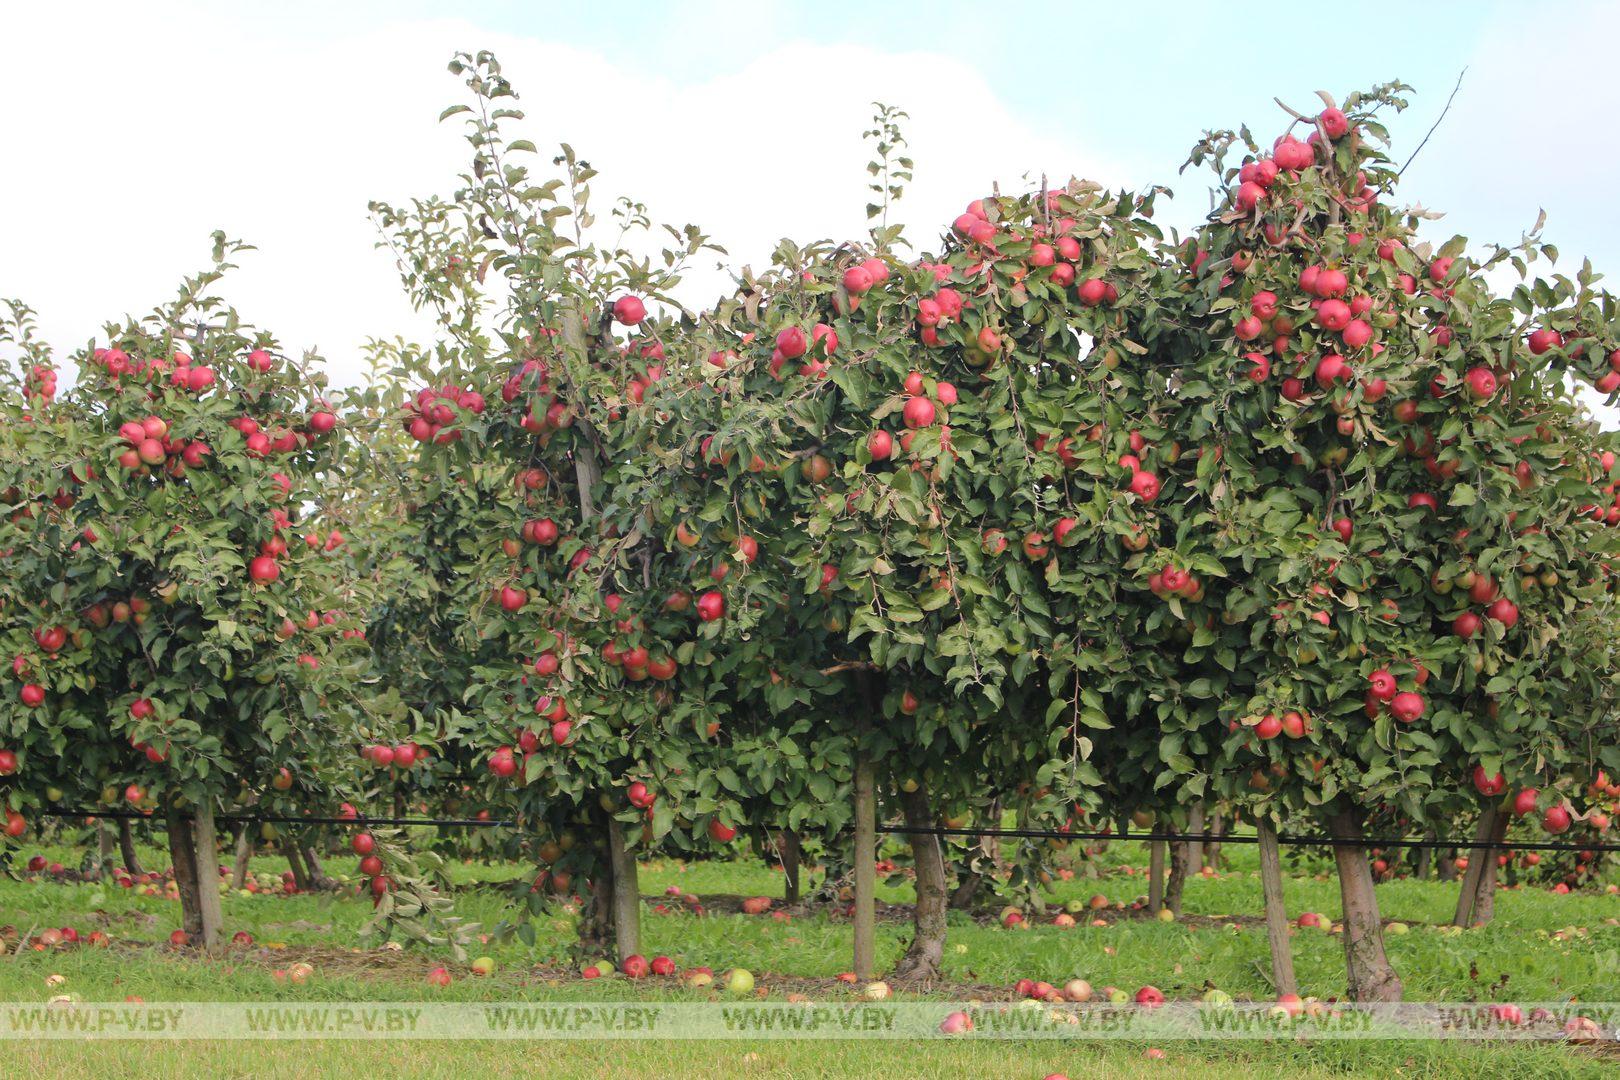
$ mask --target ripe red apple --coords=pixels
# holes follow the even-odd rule
[[[1161,487],[1159,479],[1155,473],[1144,469],[1135,473],[1131,479],[1129,486],[1131,491],[1145,502],[1153,502],[1160,493]]]
[[[723,617],[725,613],[725,598],[720,592],[711,590],[698,597],[696,607],[699,619],[704,622],[713,622]]]
[[[872,459],[876,461],[886,460],[891,456],[893,448],[893,439],[889,432],[881,430],[876,430],[870,435],[868,441],[868,450]]]
[[[928,398],[920,396],[909,398],[903,408],[903,420],[906,427],[916,429],[930,426],[936,421],[937,411],[934,402]]]
[[[276,581],[280,575],[279,565],[273,557],[263,555],[253,558],[249,565],[249,575],[252,581],[263,584],[267,584]]]
[[[1378,700],[1388,702],[1395,696],[1398,687],[1397,680],[1387,669],[1378,669],[1368,676],[1371,692]]]
[[[1533,811],[1536,807],[1539,796],[1538,789],[1528,788],[1520,791],[1516,794],[1512,803],[1512,811],[1517,816],[1524,816]]]
[[[707,827],[708,836],[717,843],[728,843],[735,837],[737,830],[726,824],[717,817],[711,819]]]
[[[1476,765],[1473,774],[1473,784],[1482,796],[1491,797],[1502,794],[1505,790],[1505,780],[1500,771],[1493,776],[1486,775],[1483,765]]]
[[[1566,831],[1570,826],[1572,818],[1569,812],[1562,804],[1555,804],[1547,809],[1542,820],[1543,827],[1548,833],[1560,834]]]
[[[1391,711],[1397,720],[1406,723],[1414,722],[1422,716],[1425,710],[1425,702],[1422,696],[1413,692],[1403,692],[1395,695],[1390,704]]]
[[[614,302],[612,309],[614,319],[622,325],[632,326],[640,323],[646,318],[646,310],[643,302],[639,297],[627,295],[619,298]]]

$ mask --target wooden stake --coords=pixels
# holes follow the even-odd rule
[[[854,878],[854,968],[857,978],[867,980],[875,977],[875,894],[876,830],[875,787],[873,766],[860,743],[860,736],[865,734],[865,717],[858,725],[854,785],[854,849],[852,855]]]
[[[617,820],[610,818],[607,825],[613,886],[612,901],[615,944],[620,964],[629,956],[639,952],[639,921],[641,905],[637,863],[625,844],[623,826]]]
[[[1278,995],[1299,993],[1293,966],[1277,836],[1274,826],[1266,819],[1258,819],[1256,825],[1259,841],[1258,847],[1268,944],[1271,954],[1273,981]]]

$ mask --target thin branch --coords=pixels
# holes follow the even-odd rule
[[[1455,85],[1441,113],[1412,154],[1397,173],[1397,178],[1401,177],[1424,147],[1445,118],[1462,84],[1468,67],[1464,67],[1460,72]]]

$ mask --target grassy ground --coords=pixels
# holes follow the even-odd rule
[[[98,1075],[128,1069],[144,1076],[264,1075],[283,1066],[331,1076],[375,1067],[391,1075],[434,1076],[528,1063],[555,1076],[1030,1076],[1178,1075],[1245,1076],[1278,1068],[1295,1075],[1594,1075],[1605,1068],[1591,1053],[1558,1047],[1478,1046],[1454,1043],[1172,1044],[1153,1062],[1137,1044],[772,1042],[402,1043],[16,1043],[5,1056],[15,1074]],[[227,897],[227,926],[254,934],[255,946],[209,962],[159,944],[178,923],[178,904],[112,886],[0,879],[0,921],[26,931],[59,925],[110,933],[114,948],[21,953],[0,962],[0,1001],[37,1002],[67,991],[90,1001],[147,1001],[606,1000],[704,997],[675,983],[583,982],[571,973],[572,921],[563,913],[540,920],[535,945],[493,940],[479,948],[498,963],[495,976],[480,979],[442,953],[386,950],[355,940],[370,904],[348,896]],[[1183,923],[1163,923],[1108,910],[1109,926],[1057,928],[1046,923],[1019,932],[953,915],[942,997],[1001,994],[1021,976],[1058,983],[1076,976],[1130,990],[1151,982],[1173,997],[1195,997],[1212,985],[1241,998],[1270,999],[1264,934],[1251,917],[1261,909],[1252,851],[1229,847],[1234,869],[1218,878],[1188,881]],[[1428,925],[1449,921],[1456,886],[1401,880],[1378,887],[1384,915],[1412,928],[1387,940],[1410,1000],[1620,1001],[1620,898],[1602,894],[1555,895],[1538,890],[1502,892],[1492,927],[1458,933]],[[772,999],[794,990],[821,1000],[854,996],[832,978],[850,967],[849,922],[819,911],[782,920],[731,913],[693,917],[673,902],[667,915],[650,908],[644,922],[644,953],[669,955],[679,966],[746,967]],[[781,895],[782,876],[755,861],[646,864],[642,891],[654,895],[673,885],[698,896]],[[1302,929],[1293,939],[1302,992],[1327,997],[1343,993],[1343,957],[1338,936]],[[1146,862],[1134,845],[1115,845],[1105,876],[1055,883],[1051,901],[1084,900],[1094,894],[1129,903],[1146,887],[1142,877],[1122,870]],[[1288,881],[1289,910],[1339,916],[1336,884],[1307,873]],[[507,912],[501,893],[471,886],[460,893],[460,913],[493,926]],[[894,960],[903,948],[909,926],[897,919],[879,923],[880,964]],[[303,986],[277,980],[273,971],[307,959],[318,973]],[[501,868],[455,867],[462,884],[498,876]],[[441,963],[454,973],[448,988],[432,988],[423,976]],[[883,890],[883,899],[904,903],[910,891],[900,880]],[[76,863],[74,851],[42,849],[47,858]],[[165,865],[159,853],[148,851],[148,867]]]

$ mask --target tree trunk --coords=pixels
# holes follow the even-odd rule
[[[1211,870],[1219,872],[1221,868],[1222,852],[1222,846],[1219,840],[1213,840],[1204,845],[1203,852],[1203,865]],[[1225,829],[1225,822],[1222,814],[1218,809],[1211,815],[1209,832],[1213,835],[1218,836],[1224,835]]]
[[[640,952],[639,935],[641,900],[639,891],[638,868],[634,854],[629,851],[625,842],[624,827],[615,819],[610,818],[608,822],[609,855],[612,868],[613,891],[612,906],[613,930],[618,961],[622,964],[626,958]]]
[[[778,835],[778,846],[784,874],[784,901],[789,904],[799,902],[801,895],[801,843],[798,833],[793,830],[782,830]]]
[[[915,872],[916,900],[914,908],[914,935],[910,946],[893,972],[897,977],[912,979],[933,979],[938,976],[942,961],[946,930],[947,883],[940,837],[931,833],[910,833],[909,837]],[[906,825],[914,829],[930,829],[936,827],[930,809],[926,786],[920,780],[915,790],[901,793],[900,800]]]
[[[1156,916],[1163,906],[1165,867],[1165,841],[1150,841],[1149,886],[1149,896],[1148,905],[1150,913]]]
[[[105,876],[112,865],[115,842],[111,824],[104,820],[98,820],[96,825],[97,843],[97,851],[94,862],[94,877],[98,880]]]
[[[1469,926],[1481,878],[1487,858],[1483,849],[1470,849],[1467,868],[1460,888],[1452,925],[1456,927],[1465,927]],[[1474,835],[1476,842],[1486,842],[1491,836],[1499,812],[1497,807],[1493,804],[1482,811],[1477,820]]]
[[[1457,849],[1446,850],[1439,861],[1439,881],[1448,882],[1456,880],[1458,874],[1455,864]]]
[[[202,943],[204,948],[211,951],[221,947],[223,934],[218,856],[218,840],[214,817],[213,800],[209,798],[204,800],[197,809],[193,825],[193,840],[196,854],[195,861],[202,925]]]
[[[578,946],[583,960],[604,958],[613,950],[612,925],[613,895],[611,867],[606,863],[605,850],[593,877],[588,883],[589,902],[578,924]]]
[[[1178,919],[1181,914],[1183,896],[1186,878],[1189,871],[1189,860],[1192,846],[1191,842],[1178,842],[1170,845],[1170,865],[1165,894],[1165,904]]]
[[[337,888],[337,882],[325,874],[322,863],[313,844],[306,844],[302,849],[302,853],[309,875],[312,888],[323,891],[329,891]]]
[[[1432,868],[1432,861],[1433,849],[1429,847],[1422,847],[1416,851],[1414,863],[1414,875],[1419,880],[1427,880]],[[1434,833],[1431,831],[1425,834],[1425,839],[1432,841],[1436,838]]]
[[[1334,849],[1339,878],[1344,918],[1343,936],[1346,958],[1349,1000],[1360,1002],[1399,1002],[1402,996],[1402,982],[1389,962],[1384,948],[1381,919],[1365,847],[1344,845]],[[1341,811],[1331,815],[1327,821],[1335,838],[1359,840],[1364,836],[1359,812]]]
[[[1272,964],[1273,982],[1278,995],[1299,993],[1293,966],[1277,836],[1275,829],[1268,819],[1258,819],[1256,824],[1267,936]]]
[[[299,845],[289,833],[283,833],[278,845],[279,849],[287,861],[293,875],[295,887],[301,892],[309,891],[311,886],[309,873],[304,863]]]
[[[865,674],[859,677],[862,707],[856,723],[855,762],[853,782],[853,807],[854,827],[852,861],[854,888],[853,919],[853,950],[854,972],[859,979],[868,980],[875,976],[876,805],[874,766],[864,744],[867,726],[871,717],[878,715],[879,695],[873,676]]]
[[[949,910],[971,911],[974,906],[984,878],[965,861],[958,875],[957,885],[951,893],[947,906]]]
[[[1494,917],[1494,896],[1499,873],[1497,863],[1498,853],[1494,848],[1474,851],[1481,865],[1469,925],[1487,925]],[[1488,839],[1493,843],[1501,843],[1511,822],[1510,815],[1501,811],[1500,807],[1492,806],[1495,820]]]
[[[1185,861],[1185,873],[1189,875],[1196,874],[1201,870],[1203,858],[1203,845],[1201,841],[1185,841],[1186,852]],[[1205,810],[1203,802],[1195,803],[1190,810],[1187,831],[1192,834],[1201,834],[1205,832]]]
[[[193,833],[190,820],[171,802],[166,809],[168,839],[174,877],[180,897],[182,920],[181,928],[195,942],[200,941],[203,933],[203,925]]]
[[[252,838],[255,828],[253,822],[244,822],[235,842],[231,881],[233,889],[238,890],[245,888],[251,858],[254,852],[254,844]]]
[[[123,819],[119,821],[118,834],[118,843],[124,868],[131,877],[140,877],[144,875],[136,850],[132,829],[132,822],[128,819]]]

